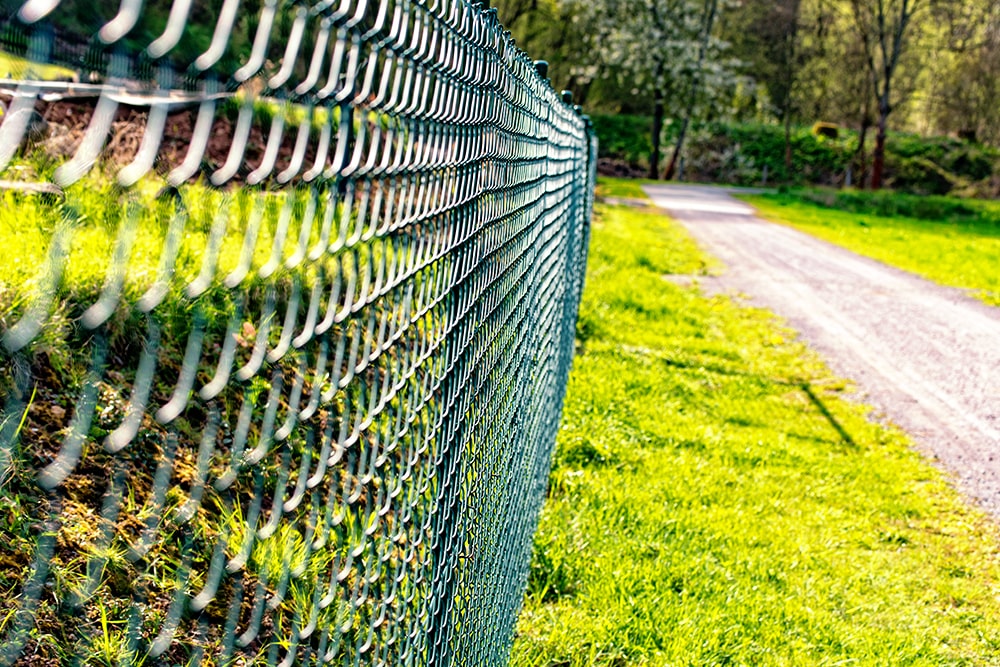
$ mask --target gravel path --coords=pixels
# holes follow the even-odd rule
[[[813,348],[819,351],[837,374],[855,381],[862,399],[912,435],[920,448],[954,475],[958,487],[1000,520],[1000,308],[991,308],[954,289],[942,287],[783,226],[765,222],[753,216],[754,210],[718,189],[693,186],[645,186],[648,196],[689,230],[705,250],[719,258],[728,267],[714,288],[747,295],[753,303],[783,316]]]

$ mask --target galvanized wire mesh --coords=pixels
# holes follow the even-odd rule
[[[595,144],[585,118],[555,92],[499,25],[494,12],[469,3],[408,0],[219,0],[200,2],[27,0],[2,5],[0,153],[0,241],[30,264],[32,279],[0,285],[0,664],[203,664],[484,665],[505,663],[521,598],[572,351],[591,208]],[[22,236],[41,228],[40,244]]]

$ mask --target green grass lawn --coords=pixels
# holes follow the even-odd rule
[[[110,275],[121,269],[121,290],[124,303],[134,304],[161,279],[161,263],[167,236],[175,234],[177,246],[169,288],[157,310],[161,318],[182,326],[189,320],[191,303],[184,291],[200,274],[214,228],[224,229],[216,249],[215,274],[228,276],[243,263],[244,235],[256,211],[261,220],[251,261],[256,270],[265,265],[273,253],[278,223],[286,207],[291,207],[293,220],[300,220],[309,196],[306,192],[265,192],[247,189],[217,190],[198,182],[182,186],[174,196],[158,177],[148,177],[132,190],[124,191],[111,179],[97,170],[65,191],[65,200],[31,192],[0,190],[0,243],[10,260],[0,263],[0,332],[9,329],[45,291],[50,272],[62,277],[53,295],[49,318],[36,347],[60,365],[76,367],[68,374],[82,380],[90,356],[74,335],[85,336],[74,324],[101,293]],[[109,333],[113,342],[144,336],[146,321],[133,307],[119,308],[110,322]],[[235,293],[217,282],[208,285],[215,298],[201,300],[207,323],[226,323]],[[284,235],[281,257],[291,257],[302,239],[296,225]],[[258,287],[266,282],[253,270],[243,283]],[[320,235],[317,225],[309,238],[310,249]],[[25,180],[49,181],[42,168],[42,174]],[[0,397],[4,388],[5,374],[0,373]],[[124,267],[116,270],[120,257],[127,257]],[[54,248],[65,250],[61,262]],[[60,246],[53,243],[55,237],[63,238]],[[23,169],[35,171],[37,166],[27,165]]]
[[[599,197],[626,198],[639,199],[647,199],[646,193],[642,190],[642,186],[646,184],[664,184],[660,181],[644,179],[636,179],[605,177],[601,176],[598,180],[595,194]]]
[[[844,385],[769,314],[673,284],[664,274],[700,273],[710,263],[677,226],[656,213],[598,205],[579,329],[580,348],[571,377],[547,502],[542,514],[526,600],[513,650],[513,666],[749,665],[1000,665],[1000,535],[994,524],[966,506],[938,472],[910,450],[906,436],[868,421],[866,408],[844,399]]]
[[[967,289],[989,305],[1000,305],[1000,208],[994,203],[894,195],[839,197],[830,200],[831,205],[845,210],[822,206],[796,193],[741,197],[756,208],[764,218],[792,226],[858,253],[917,274],[944,285]],[[899,206],[888,206],[895,198]]]

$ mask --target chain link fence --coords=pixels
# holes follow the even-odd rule
[[[0,1],[0,249],[0,631],[0,664],[203,665],[504,665],[523,591],[573,346],[592,204],[596,143],[587,120],[545,80],[544,64],[531,62],[486,8],[460,1],[426,0],[90,0]]]

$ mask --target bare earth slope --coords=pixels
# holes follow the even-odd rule
[[[718,189],[692,186],[644,186],[652,200],[685,226],[704,248],[726,264],[725,274],[716,280],[723,291],[748,295],[754,303],[783,316],[802,338],[825,357],[835,372],[856,382],[863,399],[909,433],[928,456],[935,458],[955,476],[959,488],[974,498],[995,517],[1000,518],[1000,311],[982,304],[955,289],[942,287],[850,252],[800,232],[755,218],[752,209]]]

